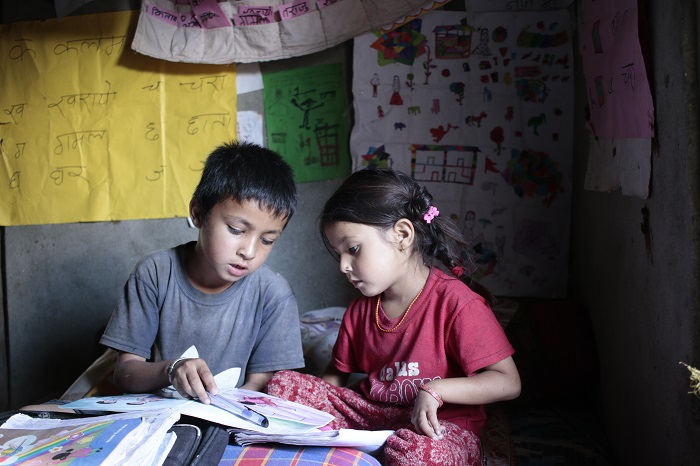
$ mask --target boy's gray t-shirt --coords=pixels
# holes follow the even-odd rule
[[[124,287],[123,293],[100,341],[105,346],[144,357],[150,361],[159,361],[180,357],[192,344],[196,347],[200,357],[206,361],[213,375],[232,367],[241,367],[241,375],[237,386],[243,385],[245,374],[299,368],[304,366],[297,305],[295,297],[287,281],[280,275],[264,265],[254,272],[238,281],[225,291],[215,294],[206,294],[195,288],[187,278],[182,259],[182,250],[194,246],[190,243],[150,254],[139,261]]]

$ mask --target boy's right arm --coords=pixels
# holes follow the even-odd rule
[[[164,361],[156,363],[147,362],[143,357],[133,354],[124,352],[120,352],[116,364],[114,374],[114,382],[118,388],[128,393],[147,393],[160,389],[169,385],[167,372],[169,364],[173,361]]]
[[[148,362],[142,357],[131,353],[121,352],[118,357],[114,374],[114,381],[118,388],[128,393],[146,393],[158,390],[170,385],[168,370],[175,359],[157,362]],[[170,373],[173,386],[177,389],[178,393],[184,397],[198,398],[207,405],[210,401],[208,393],[216,394],[218,390],[213,375],[204,360],[196,358],[178,360]]]

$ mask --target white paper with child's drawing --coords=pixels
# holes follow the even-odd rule
[[[354,39],[353,90],[356,123],[351,136],[351,152],[355,170],[369,166],[390,167],[409,174],[428,189],[441,216],[452,217],[474,249],[474,277],[499,296],[566,297],[572,176],[573,122],[573,72],[574,58],[570,14],[565,10],[530,12],[478,12],[432,11],[392,31],[364,34]]]

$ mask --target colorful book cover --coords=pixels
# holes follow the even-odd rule
[[[57,464],[79,466],[96,465],[103,464],[118,448],[121,442],[143,422],[139,417],[134,419],[92,421],[77,426],[55,427],[44,429],[28,429],[0,428],[0,465],[48,465]]]

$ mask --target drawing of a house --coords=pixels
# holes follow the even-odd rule
[[[467,22],[463,20],[460,24],[453,25],[437,26],[433,31],[435,38],[435,42],[436,58],[447,59],[456,59],[469,57],[471,48],[472,36],[475,29],[465,23]]]
[[[477,154],[482,151],[477,147],[471,146],[425,145],[410,145],[412,157],[411,164],[411,175],[417,182],[442,182],[473,185],[477,166]]]

